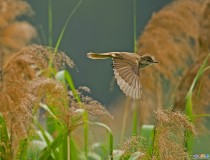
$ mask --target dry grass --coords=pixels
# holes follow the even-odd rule
[[[79,89],[77,91],[81,99],[82,103],[82,104],[76,102],[75,98],[74,100],[71,90],[69,94],[71,98],[70,97],[70,102],[69,104],[71,108],[77,109],[81,108],[85,109],[88,113],[90,120],[95,121],[106,123],[108,123],[112,121],[113,119],[113,117],[103,105],[99,102],[95,100],[88,96],[84,96],[84,93],[82,92],[90,92],[90,89],[84,86],[83,87],[79,87]]]
[[[143,155],[144,157],[147,151],[146,152],[146,148],[148,147],[148,145],[145,139],[141,137],[133,136],[131,137],[126,139],[124,143],[122,145],[120,149],[121,150],[123,151],[123,156],[126,160],[126,156],[127,157],[131,155],[136,152],[138,152],[142,154],[141,158]]]
[[[17,21],[17,18],[23,15],[31,15],[32,11],[29,5],[26,1],[22,0],[0,0],[0,36],[1,34],[0,41],[0,68],[1,68],[8,57],[15,52],[16,52],[25,46],[35,37],[36,37],[36,32],[34,27],[27,22],[23,21]]]
[[[190,159],[190,157],[186,151],[185,148],[185,140],[186,142],[185,135],[186,131],[188,131],[192,133],[192,134],[196,134],[195,128],[193,124],[189,121],[188,117],[183,114],[180,112],[173,112],[169,110],[164,111],[160,110],[156,112],[156,121],[155,132],[153,148],[153,155],[152,159],[155,160],[163,159],[172,160],[183,160]]]
[[[48,63],[53,51],[52,49],[40,46],[34,45],[23,49],[19,52],[13,55],[6,63],[3,68],[2,73],[2,79],[0,82],[0,111],[3,115],[6,121],[9,131],[11,135],[11,142],[13,153],[15,155],[16,148],[20,140],[21,139],[27,137],[30,126],[31,128],[32,116],[33,114],[39,106],[39,101],[56,107],[64,108],[68,108],[68,98],[66,88],[61,84],[53,79],[48,78],[49,72],[48,67]],[[54,59],[55,69],[59,69],[65,63],[63,63],[66,58],[63,53],[57,53]],[[68,59],[67,61],[73,63]]]
[[[138,50],[140,54],[148,53],[154,56],[160,63],[144,70],[142,70],[141,79],[143,90],[144,100],[142,104],[148,114],[155,108],[167,107],[178,103],[171,100],[175,89],[181,77],[181,87],[178,86],[177,97],[182,97],[182,101],[177,108],[181,108],[184,109],[184,97],[186,96],[186,92],[196,73],[200,63],[196,62],[201,62],[203,57],[205,57],[210,44],[207,40],[209,31],[209,2],[208,0],[177,0],[162,9],[157,13],[154,13],[138,42]],[[205,101],[209,94],[209,90],[202,89],[201,94],[203,95],[202,100]],[[206,75],[205,81],[202,81],[204,86],[209,86],[209,80]],[[186,80],[188,78],[188,85],[184,85]],[[192,72],[192,67],[195,74],[186,74]],[[192,77],[185,77],[190,76]]]

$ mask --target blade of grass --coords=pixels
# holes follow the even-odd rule
[[[140,152],[135,152],[135,154],[134,152],[128,160],[139,160],[141,156],[145,155],[144,154]]]
[[[0,159],[10,159],[8,158],[12,155],[11,151],[11,147],[8,133],[7,128],[7,127],[6,123],[2,114],[0,112]]]
[[[142,125],[141,130],[141,134],[140,132],[141,137],[143,137],[147,140],[148,144],[149,145],[147,150],[150,156],[152,157],[153,149],[154,134],[154,125]]]
[[[47,110],[47,114],[48,112],[50,116],[52,116],[53,119],[57,121],[57,123],[62,124],[58,117],[54,114],[50,107],[49,108],[46,104],[40,103],[40,105],[46,112]]]
[[[137,53],[137,47],[136,43],[137,45],[136,30],[136,0],[133,0],[133,23],[134,31],[133,35],[134,41],[134,45],[133,47],[134,53]],[[137,135],[138,127],[138,105],[137,107],[136,102],[133,107],[133,125],[132,134],[133,136]]]
[[[120,160],[124,158],[123,156],[124,152],[123,150],[114,150],[113,153],[113,160]]]
[[[185,110],[187,115],[192,122],[194,117],[192,117],[193,111],[192,113],[193,108],[192,99],[193,91],[196,85],[200,78],[203,74],[209,67],[208,65],[207,67],[207,63],[210,56],[210,54],[208,54],[208,55],[203,62],[198,72],[195,77],[189,90],[185,99],[186,99]],[[185,146],[188,153],[191,154],[193,145],[193,138],[194,138],[192,134],[188,131],[186,131],[185,135],[186,139]]]
[[[132,131],[132,135],[135,136],[139,133],[137,133],[138,131],[138,107],[136,101],[133,101],[132,108],[133,106],[133,122],[132,126],[133,124]]]
[[[85,156],[84,158],[83,154],[79,149],[79,148],[72,137],[71,135],[70,138],[70,159],[73,160],[78,160],[76,159],[80,160],[78,159],[85,160]]]
[[[83,115],[83,120],[84,124],[83,125],[84,133],[84,137],[85,151],[85,158],[88,159],[88,112],[84,112]]]
[[[37,120],[34,120],[34,123],[35,121],[37,128],[38,126],[39,131],[38,134],[40,138],[44,140],[47,145],[48,148],[50,145],[53,141],[53,139],[51,135],[45,130],[44,129],[41,125]],[[53,158],[58,159],[59,159],[58,156],[59,158],[59,154],[56,150],[52,150],[52,154],[51,154]]]
[[[113,160],[113,135],[111,129],[106,125],[102,123],[98,122],[92,122],[88,121],[89,124],[100,126],[106,129],[108,133],[108,137],[109,147],[109,155],[111,160]]]
[[[24,138],[26,139],[22,139],[19,144],[18,146],[17,153],[14,159],[15,160],[27,160],[27,150],[29,143],[29,138]]]
[[[71,150],[70,140],[71,134],[69,132],[69,135],[67,137],[67,160],[70,160],[71,154],[70,150]]]
[[[129,96],[128,98],[127,96],[126,101],[124,108],[125,108],[124,111],[123,120],[122,125],[121,136],[120,143],[122,144],[124,139],[126,127],[126,125],[128,114],[128,112],[130,100]]]
[[[67,27],[71,19],[76,12],[80,5],[81,5],[82,1],[83,0],[80,0],[76,5],[68,17],[59,35],[58,39],[56,43],[56,45],[54,49],[54,51],[51,58],[49,62],[49,64],[48,68],[51,68],[52,66],[53,61],[54,57],[57,52],[59,47],[64,34]]]
[[[52,12],[52,0],[48,0],[48,43],[49,47],[52,47],[52,32],[53,34],[52,30],[53,24],[52,26],[53,21],[52,17],[53,19]]]
[[[206,70],[207,63],[210,56],[210,54],[208,54],[208,55],[202,64],[197,74],[196,73],[196,77],[195,77],[191,86],[187,94],[186,98],[186,102],[185,109],[186,113],[189,117],[189,119],[192,114],[192,96],[193,90],[196,84],[200,78]]]
[[[210,114],[201,114],[197,115],[191,115],[191,117],[196,117],[194,118],[201,117],[210,117]]]
[[[134,31],[134,38],[133,36],[134,40],[134,53],[137,53],[137,44],[136,46],[137,42],[137,38],[136,34],[137,36],[136,31],[136,0],[134,0],[133,3],[133,25],[134,29],[133,27]]]
[[[68,133],[66,129],[65,131],[61,132],[53,141],[53,142],[49,144],[51,145],[48,145],[46,149],[42,151],[41,155],[39,159],[40,160],[45,160],[50,157],[52,153],[54,153],[57,148],[64,142],[65,138],[66,137]]]
[[[81,104],[81,100],[79,96],[80,95],[78,95],[74,85],[73,80],[70,73],[68,71],[64,70],[60,71],[56,74],[56,79],[58,79],[58,80],[67,82],[67,83],[72,91],[73,93],[73,95],[76,99],[78,103],[79,101]]]
[[[172,107],[173,106],[175,97],[177,90],[181,83],[181,77],[179,77],[178,81],[172,94],[171,101],[170,99],[169,107]]]
[[[108,152],[109,152],[107,149],[106,145],[105,144],[100,142],[97,142],[91,145],[91,149],[90,149],[92,152],[100,154],[101,158],[104,159],[106,158],[104,157],[106,157]]]

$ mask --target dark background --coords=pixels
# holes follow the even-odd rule
[[[91,60],[86,57],[86,53],[91,51],[96,52],[125,51],[133,52],[134,34],[133,14],[134,10],[134,0],[83,0],[82,3],[72,18],[67,28],[60,45],[59,49],[67,53],[72,58],[76,65],[76,68],[70,70],[74,80],[76,87],[83,86],[89,87],[92,92],[90,96],[108,106],[119,98],[124,96],[116,84],[113,78],[113,72],[110,58],[109,60],[97,61]],[[47,45],[48,33],[48,12],[49,0],[28,0],[34,10],[35,14],[30,20],[33,25],[37,28],[39,35],[38,43]],[[52,0],[53,22],[53,47],[55,45],[61,30],[67,18],[75,6],[80,1],[76,0]],[[142,33],[146,24],[147,24],[153,13],[157,11],[167,4],[171,2],[171,0],[136,0],[136,3],[137,37]]]

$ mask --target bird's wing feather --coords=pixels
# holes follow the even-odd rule
[[[114,54],[116,55],[113,59],[113,66],[115,77],[120,88],[126,95],[134,99],[140,99],[141,97],[141,89],[138,63],[138,59],[137,56],[131,55],[131,53],[123,53],[125,52],[118,54]]]

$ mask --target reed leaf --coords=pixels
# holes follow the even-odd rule
[[[210,54],[208,54],[208,55],[203,62],[192,83],[190,88],[188,92],[186,97],[186,101],[185,110],[187,115],[190,119],[192,122],[194,118],[193,114],[192,110],[193,112],[193,105],[192,100],[193,90],[195,87],[197,83],[201,77],[207,69],[205,69],[210,67],[207,67],[208,63],[208,60],[210,56]],[[186,139],[185,146],[188,153],[191,154],[193,146],[193,138],[194,140],[193,134],[187,131],[186,131],[185,135]]]
[[[7,129],[7,127],[6,123],[2,114],[0,112],[0,159],[7,159],[12,155],[11,152],[11,148],[10,141]]]
[[[42,152],[40,157],[39,160],[45,160],[50,157],[52,153],[54,153],[57,148],[64,142],[65,138],[66,137],[68,132],[66,131],[68,130],[65,130],[59,134],[53,141],[50,145],[47,146],[47,148],[45,148]]]

